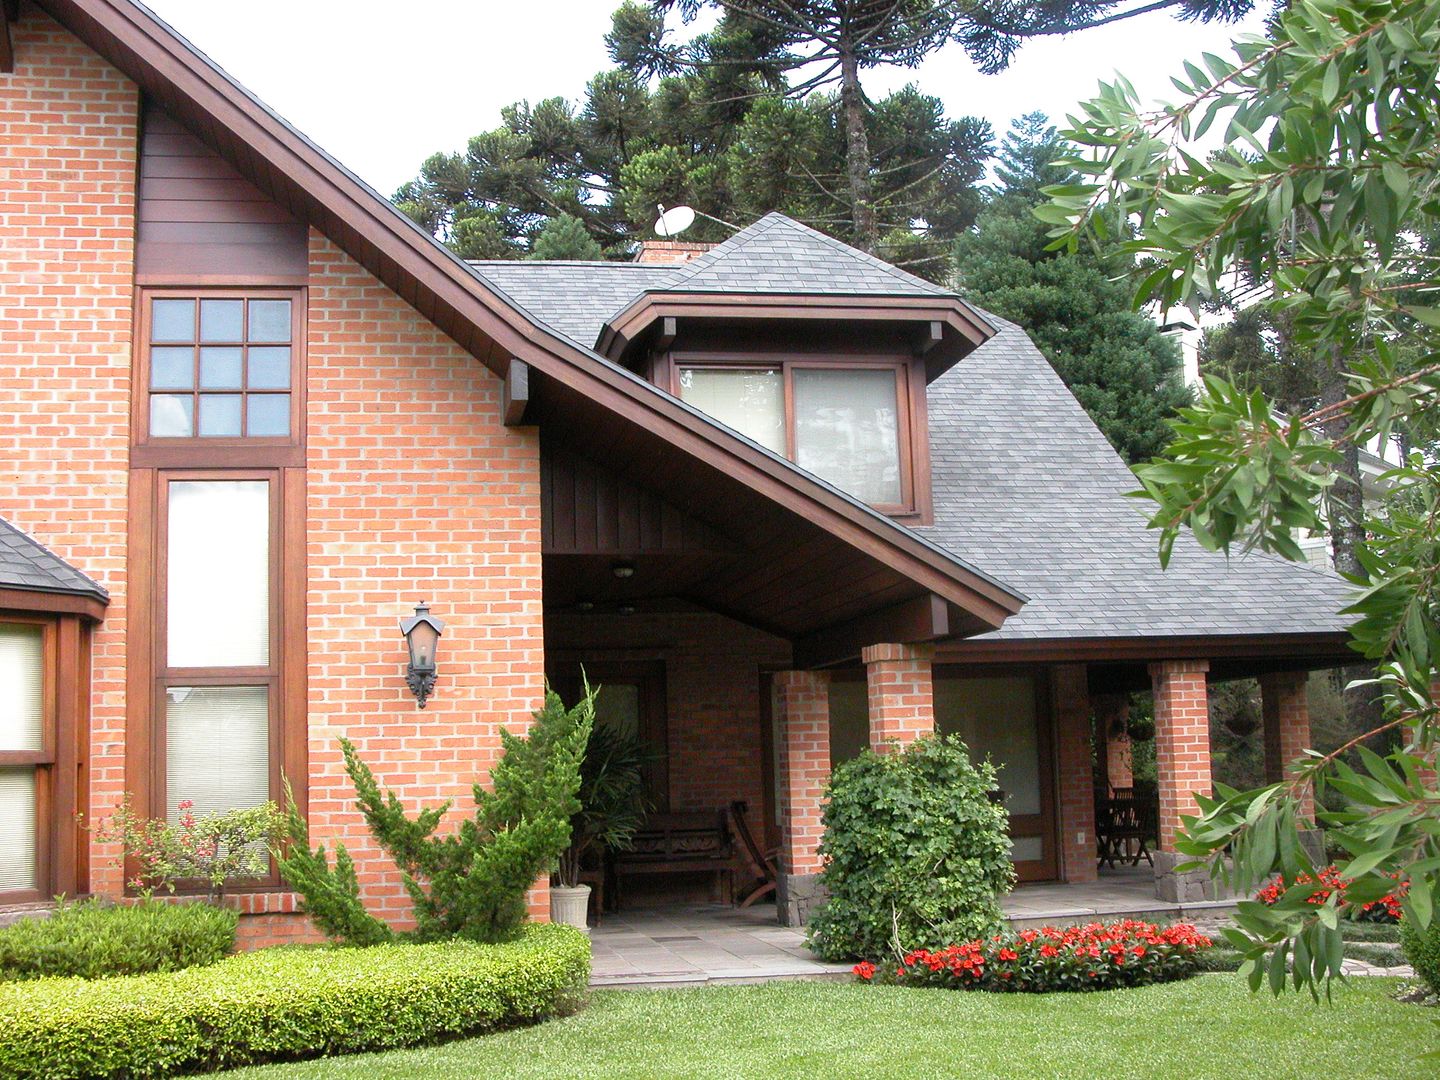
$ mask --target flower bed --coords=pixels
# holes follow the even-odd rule
[[[1345,895],[1351,880],[1341,877],[1336,866],[1332,864],[1320,870],[1315,878],[1306,873],[1299,873],[1289,887],[1315,885],[1315,890],[1306,902],[1318,906],[1324,905],[1333,893],[1339,892],[1338,904],[1343,914],[1360,921],[1399,923],[1402,912],[1402,903],[1410,884],[1398,873],[1389,874],[1397,883],[1396,889],[1379,899],[1356,906],[1348,902]],[[1256,893],[1256,900],[1268,905],[1274,905],[1287,890],[1284,881],[1277,879]]]
[[[1075,927],[1027,930],[951,946],[933,952],[919,948],[905,955],[895,968],[864,962],[852,969],[859,979],[902,985],[1015,992],[1084,991],[1143,985],[1188,977],[1198,971],[1200,954],[1213,943],[1186,922],[1163,928],[1145,922],[1128,920]]]

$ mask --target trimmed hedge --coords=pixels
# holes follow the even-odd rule
[[[354,948],[281,947],[233,956],[207,968],[90,982],[71,978],[0,986],[0,1076],[64,1078],[101,1075],[150,1076],[221,1069],[247,1064],[411,1046],[538,1020],[575,1008],[589,977],[589,943],[583,933],[568,927],[541,925],[523,928],[510,943],[484,945],[463,941]]]
[[[26,980],[49,976],[96,978],[173,971],[216,963],[234,949],[238,915],[205,903],[176,904],[156,902],[121,905],[100,901],[61,904],[46,918],[26,918],[0,931],[0,981]]]
[[[1402,919],[1400,925],[1400,937],[1403,954],[1420,979],[1432,994],[1440,995],[1440,913],[1432,917],[1429,927],[1423,933],[1414,927],[1408,919]]]

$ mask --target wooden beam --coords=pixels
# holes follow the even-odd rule
[[[75,614],[95,622],[103,621],[108,601],[90,594],[64,593],[27,590],[21,587],[0,586],[0,610],[30,613]]]
[[[857,658],[863,648],[878,643],[920,643],[950,636],[956,629],[950,604],[934,593],[928,593],[822,630],[793,642],[794,667],[801,669],[828,666]]]
[[[503,422],[508,428],[523,425],[525,412],[530,400],[530,369],[528,364],[517,358],[511,357],[504,381],[502,397]]]
[[[944,322],[932,319],[917,336],[914,350],[917,357],[924,356],[944,341]]]
[[[678,320],[672,316],[665,316],[661,321],[661,329],[655,341],[655,349],[662,352],[668,350],[675,340],[678,330]]]

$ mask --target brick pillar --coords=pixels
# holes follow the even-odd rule
[[[1204,659],[1157,662],[1149,665],[1154,699],[1155,745],[1159,792],[1158,849],[1154,854],[1158,897],[1171,902],[1190,902],[1208,898],[1208,876],[1203,870],[1177,876],[1173,868],[1189,859],[1176,853],[1173,845],[1181,827],[1180,816],[1199,812],[1194,796],[1197,792],[1208,796],[1212,791],[1210,738],[1206,674],[1210,663]]]
[[[1110,694],[1098,696],[1094,700],[1097,739],[1103,740],[1104,752],[1098,756],[1105,766],[1105,778],[1108,788],[1133,788],[1132,749],[1128,731],[1129,699],[1126,695]]]
[[[865,648],[861,653],[867,672],[870,747],[878,752],[884,752],[896,745],[904,745],[934,732],[932,665],[933,647],[927,645],[877,644]]]
[[[526,902],[528,918],[530,922],[545,923],[551,922],[550,911],[550,880],[548,875],[539,878],[526,893]]]
[[[829,677],[827,672],[783,671],[774,675],[776,730],[779,753],[779,804],[777,808],[782,838],[779,856],[780,872],[777,893],[777,912],[782,925],[802,926],[812,908],[823,899],[818,879],[822,864],[818,849],[822,835],[823,792],[830,776]]]
[[[1308,677],[1307,672],[1278,672],[1261,676],[1259,680],[1262,698],[1265,762],[1265,778],[1268,783],[1278,783],[1285,779],[1288,765],[1301,756],[1311,745],[1311,738],[1307,691]],[[1305,815],[1313,820],[1314,809],[1313,792],[1307,792],[1304,807]]]
[[[1052,707],[1055,729],[1059,796],[1058,813],[1060,872],[1061,879],[1068,882],[1093,882],[1097,876],[1097,854],[1094,830],[1094,781],[1091,745],[1091,714],[1086,666],[1082,664],[1065,664],[1051,668]]]

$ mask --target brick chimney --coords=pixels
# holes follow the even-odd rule
[[[633,261],[644,264],[655,264],[678,265],[687,263],[708,251],[716,245],[709,243],[698,243],[667,240],[644,240]]]

